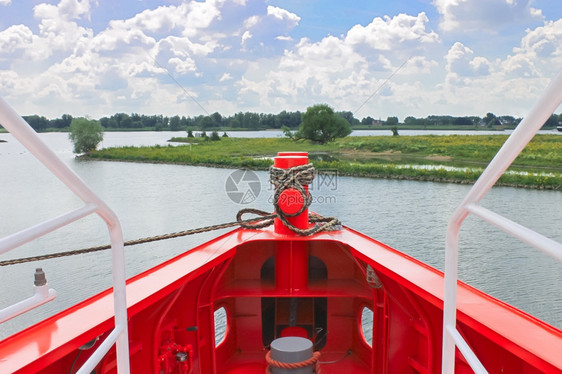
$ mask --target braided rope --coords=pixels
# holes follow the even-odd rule
[[[253,222],[258,222],[265,219],[274,220],[272,219],[276,216],[268,213],[264,217],[263,213],[258,217],[215,225],[207,226],[188,230],[132,240],[124,242],[124,246],[131,246],[136,245],[185,236],[217,230],[232,227],[239,225],[245,227]],[[0,261],[0,267],[30,262],[70,256],[95,252],[110,249],[112,245],[104,245],[100,246],[97,246],[74,250],[29,257],[23,258]]]
[[[315,175],[315,170],[312,163],[306,164],[287,169],[283,169],[272,166],[270,168],[270,182],[274,185],[275,191],[273,201],[275,212],[277,216],[287,228],[296,233],[303,236],[309,236],[321,231],[333,230],[335,226],[340,224],[339,220],[335,217],[324,217],[314,214],[309,215],[309,222],[322,223],[306,229],[301,229],[291,224],[287,218],[296,216],[302,213],[309,207],[312,202],[312,197],[305,189],[303,185],[311,185]],[[288,214],[282,211],[279,205],[279,198],[284,191],[291,188],[297,190],[300,194],[303,201],[301,208],[296,212],[292,214]]]
[[[259,229],[267,227],[273,224],[275,218],[279,218],[286,227],[300,235],[309,236],[321,231],[335,230],[340,223],[336,217],[325,217],[315,214],[309,214],[309,222],[318,223],[307,229],[300,229],[291,224],[287,218],[295,216],[304,212],[312,202],[312,197],[305,189],[303,185],[310,185],[314,178],[314,168],[311,163],[287,169],[282,169],[271,166],[270,171],[270,181],[275,186],[274,203],[275,214],[261,210],[250,208],[241,209],[237,214],[236,221],[203,227],[156,236],[137,239],[124,242],[124,246],[131,246],[206,232],[237,226],[249,229]],[[70,256],[95,252],[110,249],[112,245],[103,245],[80,249],[23,258],[0,261],[0,267],[37,261]],[[294,188],[301,194],[304,203],[300,210],[293,214],[287,214],[282,211],[278,203],[280,194],[288,188]],[[243,214],[254,214],[258,216],[242,220]]]
[[[314,374],[321,374],[320,361],[319,361],[321,354],[319,351],[314,352],[312,357],[306,360],[301,362],[291,363],[286,363],[275,360],[271,358],[271,351],[268,351],[265,358],[268,365],[266,373],[271,373],[271,367],[275,367],[285,369],[296,369],[303,368],[309,366],[313,366]]]

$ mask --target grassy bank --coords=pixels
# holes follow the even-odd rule
[[[455,125],[451,124],[447,125],[428,125],[424,126],[416,125],[409,125],[401,123],[398,127],[399,132],[403,130],[419,130],[442,131],[497,131],[499,132],[507,130],[514,129],[514,126],[493,126],[491,127],[475,125]],[[360,125],[353,125],[351,130],[386,130],[390,131],[393,126],[383,124],[378,126]]]
[[[347,137],[325,145],[315,144],[305,141],[294,141],[284,138],[223,138],[219,141],[205,141],[190,145],[142,147],[129,147],[106,149],[94,152],[87,157],[91,159],[172,163],[237,168],[267,169],[272,162],[271,158],[279,151],[308,151],[317,169],[334,169],[343,175],[466,183],[473,183],[506,139],[506,135],[453,135],[449,136],[405,136]],[[562,137],[554,135],[537,135],[516,160],[509,173],[500,178],[500,184],[533,188],[562,190]],[[175,141],[190,141],[188,138],[176,138]]]

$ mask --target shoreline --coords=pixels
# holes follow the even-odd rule
[[[81,157],[90,160],[108,160],[174,164],[239,169],[267,170],[272,163],[272,158],[279,150],[292,151],[307,151],[317,170],[332,170],[343,176],[460,183],[474,183],[508,136],[482,135],[451,135],[447,136],[400,136],[394,137],[382,136],[346,137],[327,144],[319,144],[301,140],[295,141],[285,138],[226,138],[215,141],[197,139],[195,144],[137,147],[106,148]],[[538,135],[528,146],[510,168],[499,180],[497,185],[541,189],[562,190],[562,139],[555,135]]]
[[[338,172],[338,176],[352,177],[357,178],[385,179],[394,180],[405,180],[427,182],[461,184],[473,184],[475,180],[429,176],[398,175],[384,174],[356,173],[342,172]],[[232,165],[222,165],[211,163],[198,163],[178,162],[151,160],[128,160],[105,158],[92,158],[86,155],[76,156],[77,160],[88,161],[123,162],[138,163],[189,166],[200,167],[205,167],[221,169],[240,169],[258,171],[268,171],[269,167],[247,167],[243,168]],[[510,183],[497,181],[494,187],[507,187],[539,190],[562,191],[562,185],[529,185],[518,183]]]

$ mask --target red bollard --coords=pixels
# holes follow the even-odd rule
[[[308,259],[309,255],[306,243],[299,241],[289,241],[279,243],[276,251],[275,268],[276,287],[287,290],[297,290],[306,288],[308,283]],[[279,206],[282,211],[288,214],[293,214],[297,212],[302,208],[304,201],[298,190],[294,189],[287,189],[279,197]],[[287,169],[297,166],[308,164],[308,152],[279,152],[278,156],[274,160],[274,166],[278,168]],[[305,209],[302,213],[294,217],[287,217],[288,221],[297,228],[304,229],[309,228],[308,215],[308,209]],[[280,219],[276,218],[274,224],[274,229],[276,233],[293,236],[298,235],[286,227]],[[306,193],[308,193],[308,186],[304,186]]]
[[[279,152],[278,156],[274,160],[274,166],[278,168],[285,169],[308,164],[308,152]],[[295,189],[287,189],[279,196],[279,205],[282,211],[288,214],[293,214],[300,210],[304,202],[299,191]],[[304,229],[308,228],[308,209],[305,209],[302,213],[294,217],[287,217],[288,221],[297,228]],[[276,218],[274,224],[275,232],[290,235],[295,235],[295,233],[286,227],[280,219]],[[308,186],[304,186],[305,191],[308,193]]]

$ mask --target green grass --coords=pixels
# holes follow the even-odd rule
[[[279,151],[308,151],[317,168],[337,169],[340,174],[356,176],[408,179],[469,183],[477,179],[483,169],[490,161],[508,137],[504,135],[452,135],[448,136],[397,136],[347,137],[324,145],[303,141],[295,141],[285,138],[223,138],[219,141],[199,141],[192,145],[112,148],[93,152],[87,158],[92,159],[171,163],[238,168],[266,169],[272,162],[271,158]],[[535,188],[562,189],[562,137],[555,135],[537,135],[515,161],[510,169],[519,173],[505,174],[500,180],[500,184]],[[447,170],[439,165],[458,168],[454,170]],[[188,141],[194,138],[176,138],[175,140]],[[419,167],[419,165],[433,165],[433,167]]]

